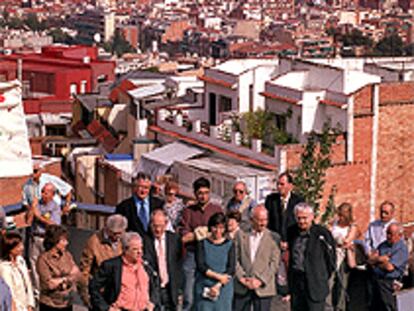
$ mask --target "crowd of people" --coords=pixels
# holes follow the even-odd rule
[[[250,311],[285,310],[289,308],[294,311],[323,311],[328,307],[336,311],[350,310],[350,277],[353,271],[360,271],[366,276],[364,286],[369,310],[397,310],[395,292],[411,282],[407,273],[411,247],[404,239],[403,228],[394,218],[395,207],[391,201],[383,202],[380,207],[380,218],[370,224],[364,235],[355,221],[350,203],[338,205],[335,218],[327,224],[320,224],[311,205],[305,202],[300,194],[294,193],[292,176],[287,172],[278,176],[277,191],[267,196],[264,204],[258,204],[250,197],[246,184],[241,181],[234,183],[232,199],[224,206],[215,205],[210,199],[210,182],[202,177],[193,182],[194,200],[186,204],[178,198],[179,188],[176,182],[167,182],[163,195],[161,189],[152,190],[151,177],[139,172],[134,181],[133,195],[116,206],[115,213],[107,217],[104,227],[90,236],[85,245],[78,266],[67,248],[70,237],[62,222],[68,201],[60,204],[55,201],[56,187],[51,181],[39,186],[39,172],[35,170],[33,178],[25,185],[23,193],[27,221],[31,224],[24,236],[17,230],[7,230],[4,212],[0,210],[1,244],[0,279],[0,310],[26,311],[41,310],[72,310],[74,291],[78,292],[85,305],[91,310],[149,310]]]

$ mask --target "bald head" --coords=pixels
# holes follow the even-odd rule
[[[53,197],[55,193],[55,186],[51,183],[46,183],[43,187],[41,191],[42,202],[47,203],[53,200]]]
[[[264,205],[260,204],[258,205],[252,209],[251,214],[251,218],[252,226],[255,231],[260,232],[264,231],[267,226],[268,222],[268,212]]]
[[[403,229],[401,225],[397,223],[393,223],[388,226],[386,235],[388,243],[393,244],[397,243],[402,237],[403,233]]]

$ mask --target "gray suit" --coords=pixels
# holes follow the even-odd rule
[[[260,241],[254,261],[251,261],[250,238],[251,231],[247,232],[240,231],[236,239],[236,255],[237,259],[236,264],[235,290],[236,300],[244,296],[252,295],[258,299],[265,298],[270,298],[276,295],[275,280],[275,276],[279,265],[280,253],[280,249],[278,245],[279,237],[267,229],[266,228]],[[250,290],[241,284],[238,280],[244,277],[253,277],[258,279],[264,284],[259,288],[254,290]],[[240,309],[244,310],[244,307]]]

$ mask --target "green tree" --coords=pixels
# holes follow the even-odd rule
[[[118,29],[117,29],[111,42],[112,44],[111,52],[116,54],[119,57],[126,53],[136,52],[135,51],[135,49],[130,45],[128,41],[127,42]]]
[[[59,28],[57,28],[50,30],[48,34],[51,36],[52,36],[54,44],[55,43],[60,43],[67,44],[69,45],[74,44],[74,38],[70,36],[70,35],[63,31]]]
[[[38,19],[37,14],[33,13],[29,13],[24,21],[24,24],[28,26],[32,31],[38,31],[42,30],[42,26]]]
[[[241,118],[244,122],[245,126],[245,131],[242,135],[243,139],[247,139],[249,141],[254,138],[257,139],[261,139],[263,142],[263,146],[264,150],[273,153],[274,145],[294,143],[298,141],[290,134],[285,131],[284,128],[278,128],[276,125],[276,121],[275,114],[261,109],[257,109],[256,111],[244,113]],[[291,111],[288,110],[285,114],[279,116],[286,119],[291,118]]]
[[[323,127],[322,133],[319,133],[312,131],[307,138],[307,142],[301,155],[301,164],[297,169],[293,171],[294,177],[294,184],[299,193],[301,193],[304,197],[305,201],[312,205],[317,217],[320,213],[320,205],[323,194],[325,183],[326,170],[331,166],[331,161],[330,157],[332,147],[340,131],[331,127],[329,122],[326,122]]]
[[[22,29],[24,26],[24,21],[17,17],[12,17],[8,19],[7,26],[12,29]]]
[[[404,54],[404,47],[403,42],[401,38],[398,34],[394,33],[390,35],[383,38],[383,39],[379,40],[374,49],[374,51],[375,55],[380,56],[400,56]]]

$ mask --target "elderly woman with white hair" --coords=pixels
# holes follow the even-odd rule
[[[122,215],[114,214],[107,218],[104,228],[92,235],[88,240],[83,250],[80,260],[80,268],[82,275],[82,284],[81,295],[82,299],[86,305],[90,305],[88,292],[87,290],[89,281],[103,262],[108,259],[122,255],[122,247],[120,239],[125,232],[129,221]]]

